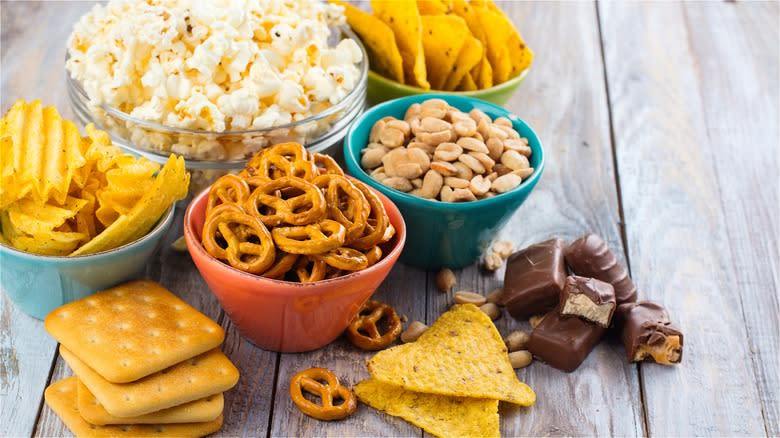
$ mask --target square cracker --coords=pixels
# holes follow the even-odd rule
[[[106,380],[117,383],[132,382],[219,346],[224,339],[224,331],[220,326],[155,282],[143,280],[127,283],[62,306],[50,313],[45,320],[45,327],[52,336],[69,350],[73,352]]]
[[[108,413],[117,417],[135,417],[179,405],[223,392],[231,388],[237,383],[239,375],[238,370],[220,350],[216,349],[134,382],[117,384],[104,379],[66,348],[61,345],[60,350],[61,355],[81,381],[100,402]]]
[[[207,422],[214,420],[221,415],[224,407],[224,397],[221,393],[180,405],[136,417],[116,417],[107,412],[99,401],[82,382],[78,381],[78,409],[82,417],[88,422],[95,425],[130,424],[162,424]]]
[[[77,398],[77,377],[71,377],[52,384],[45,390],[45,401],[63,422],[77,437],[92,436],[108,436],[115,437],[119,436],[138,437],[198,437],[207,435],[218,431],[223,423],[223,416],[219,415],[216,419],[208,422],[162,425],[125,425],[103,426],[92,425],[83,419],[78,409]]]

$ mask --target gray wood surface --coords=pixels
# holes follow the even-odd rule
[[[501,431],[504,436],[551,435],[705,435],[780,436],[778,360],[779,173],[778,106],[778,2],[634,3],[500,2],[537,54],[532,72],[507,106],[536,128],[545,146],[547,166],[539,186],[500,234],[520,247],[557,235],[568,240],[590,231],[601,233],[630,269],[643,297],[663,301],[687,338],[682,366],[627,365],[622,345],[615,339],[604,340],[577,371],[568,375],[537,362],[517,374],[537,392],[539,402],[532,408],[501,407]],[[354,416],[339,422],[319,422],[302,415],[290,402],[287,383],[292,374],[311,365],[332,368],[349,386],[368,376],[363,362],[368,356],[343,339],[313,353],[281,354],[261,350],[239,336],[185,253],[178,253],[165,246],[151,261],[144,277],[158,281],[224,326],[228,334],[223,349],[242,372],[238,386],[226,394],[225,423],[219,436],[420,436],[425,434],[406,422],[361,405]],[[71,118],[64,80],[64,43],[75,20],[95,2],[30,2],[0,2],[0,112],[19,97],[43,99]],[[22,313],[4,294],[0,298],[0,436],[71,436],[41,399],[44,387],[72,372],[56,353],[56,343],[46,335],[41,322]],[[452,294],[437,291],[433,273],[398,264],[376,294],[409,319],[431,323],[452,303]],[[457,288],[485,293],[502,284],[503,270],[489,274],[475,265],[458,271]],[[505,315],[495,323],[502,333],[530,327]],[[179,220],[168,241],[181,234]]]

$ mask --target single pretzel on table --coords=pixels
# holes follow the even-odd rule
[[[402,331],[401,322],[399,316],[391,306],[377,301],[369,300],[363,306],[347,328],[346,331],[348,337],[353,344],[362,349],[372,351],[380,350],[388,346],[398,338]],[[385,334],[381,333],[378,325],[382,319],[387,321]]]
[[[352,414],[357,409],[357,401],[353,392],[340,384],[337,377],[330,371],[324,368],[311,368],[297,373],[290,379],[290,396],[295,405],[305,414],[314,418],[327,421],[343,419]],[[303,396],[304,391],[320,397],[322,404],[316,404]],[[342,400],[341,404],[335,406],[334,401],[338,399]]]
[[[213,209],[204,224],[202,239],[203,247],[213,256],[227,261],[230,266],[246,272],[257,274],[264,272],[273,265],[275,258],[275,248],[271,234],[259,219],[247,214],[234,204],[222,204]]]

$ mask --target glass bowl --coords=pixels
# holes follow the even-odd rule
[[[338,27],[332,33],[331,38],[333,45],[345,37],[353,39],[358,45],[363,55],[362,60],[357,66],[360,72],[357,84],[340,102],[314,115],[293,123],[262,129],[216,132],[173,127],[132,117],[127,113],[109,105],[92,103],[83,87],[66,71],[67,88],[73,112],[82,126],[91,123],[110,134],[114,143],[126,150],[163,164],[171,153],[183,156],[188,170],[192,173],[190,192],[195,194],[223,174],[242,169],[249,158],[264,147],[283,142],[297,142],[303,144],[312,152],[325,152],[343,139],[349,126],[363,111],[366,99],[368,68],[368,55],[360,39],[348,27]]]

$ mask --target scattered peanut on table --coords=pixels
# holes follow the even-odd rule
[[[494,121],[486,114],[477,108],[466,114],[441,99],[430,99],[420,103],[415,103],[408,108],[403,120],[385,117],[376,122],[370,132],[368,145],[362,150],[361,165],[375,179],[387,186],[419,197],[447,202],[464,202],[480,200],[513,190],[534,172],[529,160],[532,152],[527,139],[522,137],[513,129],[511,120],[501,116]]]

